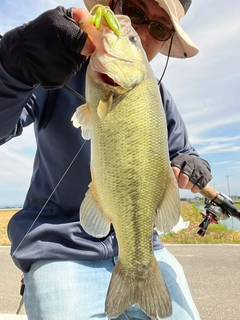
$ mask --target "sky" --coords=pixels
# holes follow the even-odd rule
[[[201,51],[197,56],[185,60],[171,58],[163,82],[165,86],[171,93],[187,127],[190,142],[203,158],[209,162],[212,168],[213,179],[209,184],[219,192],[240,196],[240,21],[239,17],[240,7],[240,1],[222,0],[194,0],[186,16],[181,20],[181,25]],[[21,136],[0,147],[0,206],[13,205],[22,205],[30,182],[35,149],[35,141],[32,127],[27,127]],[[67,7],[75,6],[84,7],[83,1],[69,0],[58,1],[54,0],[0,0],[0,34],[35,18],[44,11],[60,5]],[[157,77],[161,76],[167,58],[159,54],[151,64]],[[191,197],[196,196],[187,190],[183,190],[179,193],[183,197]]]

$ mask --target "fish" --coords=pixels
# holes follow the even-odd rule
[[[132,305],[137,304],[151,319],[161,319],[172,315],[172,305],[170,296],[153,251],[153,230],[155,226],[162,231],[169,231],[178,222],[180,214],[180,203],[177,183],[170,165],[169,157],[166,120],[156,79],[150,66],[138,35],[132,27],[129,17],[118,15],[117,17],[122,28],[122,36],[118,36],[107,27],[98,30],[101,34],[102,38],[90,59],[86,74],[86,103],[77,108],[71,120],[76,128],[81,128],[81,133],[84,139],[91,141],[91,160],[90,167],[92,180],[80,207],[80,224],[87,233],[99,239],[109,234],[111,223],[115,231],[118,243],[118,258],[112,274],[105,302],[105,313],[110,318],[116,318]]]

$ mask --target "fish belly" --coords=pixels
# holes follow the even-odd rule
[[[119,258],[112,277],[106,301],[106,314],[112,318],[116,317],[133,304],[138,303],[147,314],[155,319],[159,319],[170,315],[172,309],[169,294],[154,256],[152,246],[152,234],[156,210],[163,199],[169,172],[169,164],[165,118],[158,93],[155,85],[151,91],[152,81],[145,81],[126,94],[126,96],[115,104],[105,118],[101,120],[96,116],[92,141],[92,158],[91,163],[92,183],[96,200],[102,211],[113,225],[116,232],[119,248]]]

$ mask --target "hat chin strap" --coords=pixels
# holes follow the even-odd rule
[[[159,86],[161,82],[166,71],[168,64],[170,56],[172,46],[174,34],[173,34],[171,38],[169,47],[168,54],[165,66],[161,77],[159,81],[158,80],[158,84]]]

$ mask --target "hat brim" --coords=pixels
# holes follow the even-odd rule
[[[180,58],[186,58],[194,56],[199,52],[199,49],[181,27],[177,18],[172,11],[168,3],[169,0],[155,0],[159,5],[160,7],[164,9],[169,16],[173,24],[175,31],[173,38],[171,51],[170,54],[171,57]],[[95,4],[101,4],[105,6],[109,5],[109,0],[83,0],[89,12]],[[162,48],[158,51],[167,56],[168,55],[171,38],[170,40],[165,41]],[[184,16],[184,9],[180,4],[182,11],[182,16]]]
[[[170,5],[172,1],[166,0],[155,0],[159,5],[167,13],[171,20],[173,24],[175,31],[173,38],[171,52],[169,56],[179,58],[186,58],[191,57],[196,55],[199,51],[198,47],[197,47],[186,33],[181,27],[179,23],[180,18],[181,18],[185,15],[184,9],[180,3],[174,8],[178,11],[178,15],[173,13],[173,9],[171,9]],[[159,50],[163,55],[168,55],[169,48],[171,40],[171,39],[165,41],[163,47]]]
[[[101,5],[108,6],[110,1],[111,0],[84,0],[84,2],[88,11],[90,11],[94,5],[99,4],[103,4]]]

